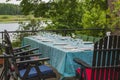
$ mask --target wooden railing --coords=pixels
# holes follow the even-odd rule
[[[86,29],[80,28],[78,29],[64,29],[50,30],[38,30],[32,31],[32,30],[18,31],[9,31],[7,32],[12,34],[19,33],[29,33],[33,34],[39,32],[51,32],[62,33],[64,35],[68,35],[66,34],[70,32],[81,31],[88,31],[89,30],[96,31],[100,30],[98,31],[104,31],[104,33],[110,29],[106,29],[94,28],[90,28]],[[4,31],[1,31],[0,33],[1,35],[2,40],[3,38]]]
[[[63,29],[51,30],[53,29],[49,30],[51,29],[47,30],[36,30],[32,31],[32,30],[18,31],[8,31],[9,34],[13,34],[11,36],[15,35],[19,33],[21,34],[28,33],[30,34],[28,35],[34,35],[39,32],[54,32],[58,34],[60,33],[61,34],[65,36],[68,34],[73,33],[76,31],[81,31],[79,32],[86,31],[94,31],[92,32],[96,31],[94,32],[98,31],[102,31],[103,34],[106,35],[105,33],[108,31],[112,31],[113,29],[104,28],[106,29],[97,28],[88,28],[86,29],[81,28],[77,29]],[[0,35],[0,40],[2,40],[4,36],[4,31],[1,31],[0,33],[1,37]],[[22,38],[25,36],[23,35],[20,37]],[[118,31],[120,28],[117,28]],[[115,27],[114,30],[116,29]],[[101,35],[101,37],[102,37],[102,36]]]

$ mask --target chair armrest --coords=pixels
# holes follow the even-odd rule
[[[117,66],[103,66],[91,67],[94,69],[102,69],[107,68],[105,69],[116,68],[120,68],[120,65],[115,65]]]
[[[48,57],[44,58],[42,58],[35,60],[30,60],[20,61],[16,62],[17,64],[28,63],[35,63],[41,61],[46,61],[51,59]]]
[[[22,49],[29,47],[31,46],[29,45],[24,45],[26,46],[18,47],[13,49],[14,51]]]
[[[43,55],[40,53],[38,54],[32,54],[21,56],[14,57],[17,59],[20,58],[25,58],[29,57],[38,56]]]
[[[94,69],[100,69],[100,68],[102,69],[107,68],[105,69],[109,68],[107,69],[112,68],[119,68],[120,66],[120,65],[112,66],[91,66],[82,60],[78,58],[74,58],[76,59],[72,59],[77,63],[80,64],[82,67]]]
[[[32,48],[34,49],[26,50],[22,52],[15,53],[15,56],[26,53],[37,50],[39,50],[39,48]]]
[[[0,58],[11,58],[14,57],[10,55],[4,56],[6,55],[0,55]]]
[[[73,59],[75,62],[79,64],[83,67],[87,68],[91,68],[91,66],[84,61],[78,58]]]
[[[111,49],[93,49],[96,51],[117,51],[115,50],[120,51],[120,48],[115,48]]]
[[[0,55],[0,58],[12,58],[14,56],[3,53],[4,54]]]
[[[79,64],[81,65],[81,71],[80,76],[81,78],[81,74],[84,73],[85,76],[86,74],[85,70],[86,68],[89,69],[93,69],[97,70],[104,69],[102,70],[107,69],[109,69],[107,70],[111,69],[115,70],[114,69],[119,72],[120,70],[120,65],[112,66],[91,66],[86,63],[83,61],[77,58],[75,58],[74,61]]]

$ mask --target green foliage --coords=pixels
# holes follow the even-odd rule
[[[42,23],[41,20],[31,19],[31,21],[29,22],[19,22],[20,25],[18,30],[21,31],[26,31],[24,30],[31,31],[35,31],[39,30],[43,28],[44,27],[39,24]],[[36,32],[26,32],[22,33],[17,33],[17,37],[16,35],[17,40],[22,40],[23,38],[23,37],[31,35],[34,35],[38,33]]]
[[[20,5],[22,8],[22,10],[23,14],[28,15],[28,14],[32,14],[36,17],[41,17],[39,16],[43,17],[46,17],[46,12],[48,11],[49,5],[48,7],[49,3],[47,4],[44,2],[37,0],[39,1],[31,0],[22,0],[22,3],[21,1]],[[38,4],[39,3],[41,4]]]
[[[106,18],[106,14],[107,6],[106,0],[56,0],[52,2],[51,0],[47,3],[46,3],[41,0],[22,0],[21,4],[22,8],[22,10],[24,13],[25,14],[34,14],[34,16],[39,17],[45,17],[50,18],[50,19],[52,23],[51,25],[50,23],[46,29],[69,29],[86,28],[99,28],[104,29],[102,28],[107,28]],[[82,33],[92,35],[94,36],[99,35],[99,36],[104,35],[103,32],[99,31],[94,31],[96,32],[91,31],[87,31]]]
[[[108,8],[108,4],[106,3],[110,0],[92,0],[92,4],[99,5],[102,11],[103,10],[107,10]]]
[[[19,6],[18,5],[10,4],[0,3],[0,15],[20,15],[21,14],[21,10]]]
[[[82,2],[81,0],[80,2],[77,0],[61,0],[56,3],[56,5],[50,5],[52,6],[50,10],[49,9],[49,14],[53,24],[51,25],[46,29],[48,29],[52,28],[53,29],[69,29],[86,28],[99,28],[101,29],[106,28],[107,23],[106,22],[106,6],[104,6],[104,9],[103,6],[100,4],[100,0],[99,2],[95,1],[91,2],[90,0],[86,0]],[[98,35],[100,36],[104,34],[104,32],[102,32],[98,30],[99,31],[93,32],[95,31],[86,31],[81,33],[89,35],[98,36]],[[104,3],[105,4],[105,0],[102,0],[101,3]]]
[[[40,6],[38,3],[38,7],[34,9],[34,13],[32,14],[35,14],[35,17],[39,17],[39,16],[43,17],[47,17],[46,12],[47,12],[49,7],[47,7],[49,6],[45,4],[47,3],[41,2]],[[40,12],[40,10],[41,10],[41,11]]]
[[[78,0],[59,0],[61,1],[56,2],[58,3],[52,2],[48,11],[48,15],[52,21],[52,24],[47,27],[47,29],[75,29],[84,27],[82,26],[81,25],[81,20],[83,13],[83,9],[82,7],[83,3],[79,3]]]
[[[13,47],[20,47],[21,46],[21,42],[18,38],[18,40],[12,42]]]
[[[34,9],[34,5],[32,3],[31,4],[29,0],[22,0],[22,1],[20,5],[22,9],[20,10],[22,11],[24,15],[27,15]]]
[[[89,10],[87,10],[83,9],[85,10],[83,15],[82,18],[82,23],[81,21],[82,26],[85,26],[83,27],[88,29],[89,28],[93,28],[93,29],[97,28],[101,29],[106,28],[106,23],[107,25],[106,20],[106,15],[105,10],[101,10],[100,6],[98,5],[95,7],[93,7]],[[94,36],[97,34],[100,36],[104,34],[103,32],[99,31],[93,32],[95,31],[89,31],[87,32],[88,33],[84,32],[89,35],[90,34]]]

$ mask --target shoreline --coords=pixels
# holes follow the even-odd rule
[[[37,18],[32,15],[0,15],[0,23],[3,22],[1,23],[5,22],[3,23],[15,22],[19,22],[30,21],[31,19],[40,20],[44,20],[42,21],[47,20],[49,19],[40,17]]]
[[[25,22],[29,22],[29,20],[27,21],[5,21],[1,22],[0,20],[0,24],[5,23],[14,23]]]

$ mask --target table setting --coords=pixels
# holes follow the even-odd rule
[[[89,50],[93,50],[93,44],[94,46],[93,42],[88,41],[84,41],[81,39],[74,39],[68,36],[64,36],[48,33],[45,34],[44,32],[44,34],[36,36],[32,36],[32,37],[37,39],[41,41],[42,42],[47,42],[47,44],[49,44],[55,47],[60,47],[60,48],[65,50],[68,51],[80,51]]]
[[[79,65],[75,63],[74,64],[73,58],[79,58],[85,61],[89,64],[93,63],[92,62],[93,52],[93,48],[94,44],[93,43],[88,41],[84,41],[81,39],[76,38],[72,38],[69,36],[64,36],[52,33],[41,33],[43,34],[39,34],[34,36],[24,37],[23,42],[22,40],[22,45],[27,45],[27,44],[31,45],[32,48],[37,47],[39,47],[39,52],[43,54],[42,55],[41,57],[48,57],[51,59],[48,62],[51,66],[55,68],[62,76],[67,77],[71,77],[75,76],[75,69],[79,67]]]

